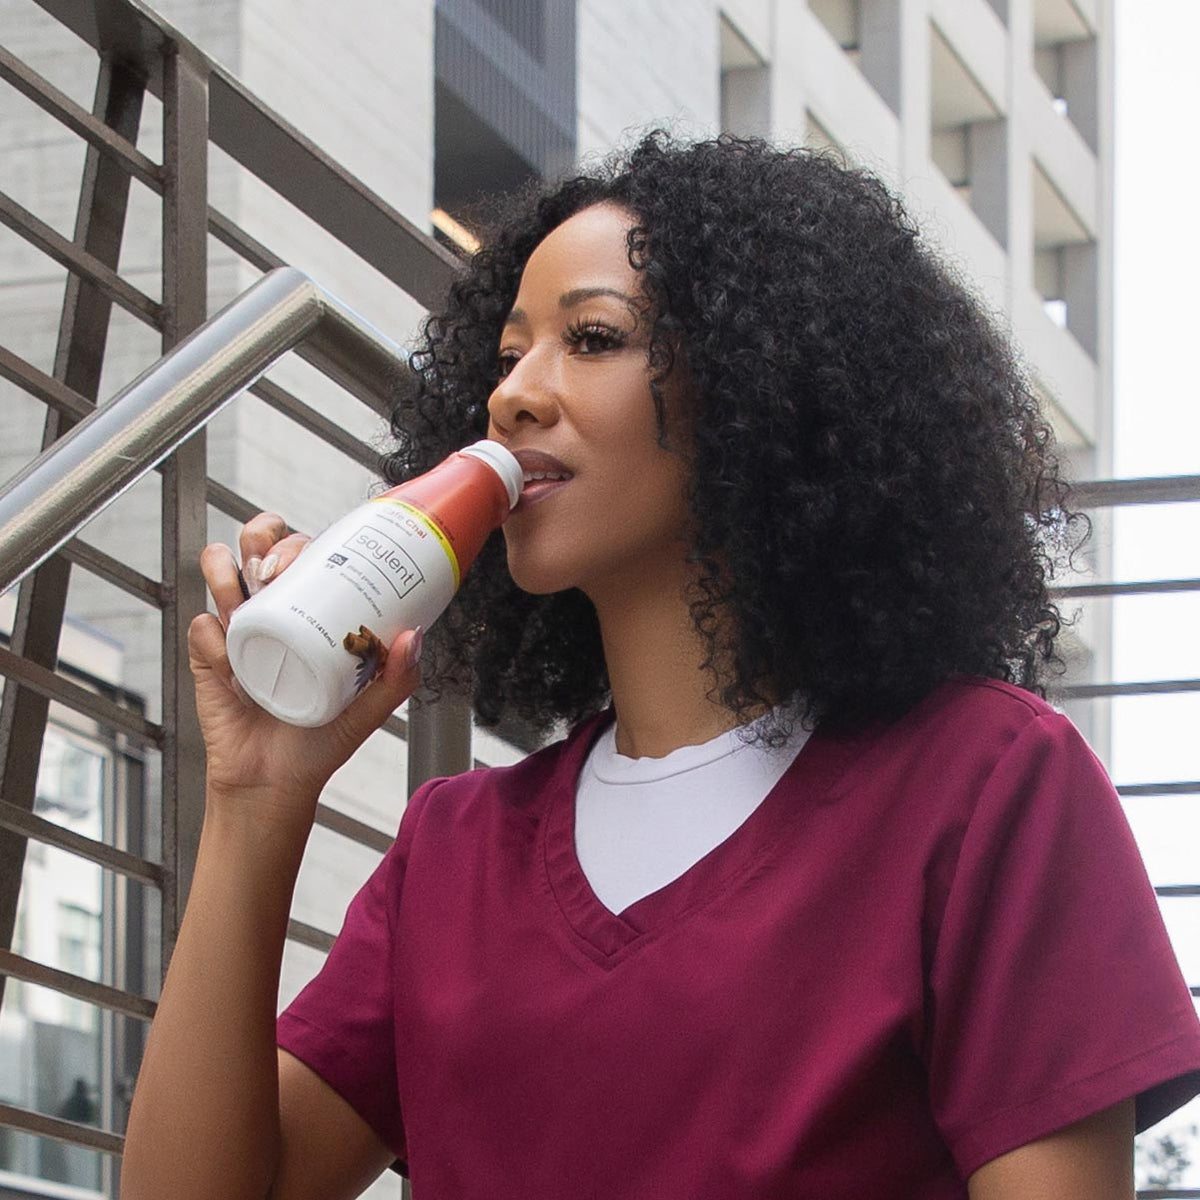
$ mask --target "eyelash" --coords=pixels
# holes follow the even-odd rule
[[[604,322],[593,319],[581,318],[567,326],[563,334],[563,340],[569,347],[576,348],[583,346],[590,339],[598,339],[602,343],[599,348],[590,350],[586,354],[595,354],[603,351],[619,349],[627,340],[627,333]],[[502,351],[499,357],[499,374],[501,378],[505,377],[512,369],[520,355],[513,351]]]
[[[604,322],[593,319],[582,318],[568,326],[564,333],[564,340],[571,346],[581,346],[588,338],[597,338],[603,342],[601,349],[606,350],[618,348],[626,342],[626,333]]]

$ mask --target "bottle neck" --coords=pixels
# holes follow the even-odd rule
[[[510,512],[508,492],[503,481],[492,466],[480,458],[455,453],[425,474],[389,490],[384,497],[403,501],[418,509],[437,525],[456,558],[459,576],[465,574],[492,532],[502,524]]]

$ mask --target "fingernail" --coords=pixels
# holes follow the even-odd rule
[[[255,556],[248,559],[243,567],[242,574],[250,595],[256,594],[261,588],[260,572],[262,563],[261,557]]]
[[[419,663],[423,646],[423,629],[419,625],[414,631],[406,652],[405,660],[407,669],[411,669]]]
[[[260,583],[266,583],[273,575],[278,565],[279,559],[278,554],[272,554],[262,561],[258,573],[258,578]]]

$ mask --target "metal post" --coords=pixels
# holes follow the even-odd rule
[[[96,286],[71,273],[65,293],[53,371],[55,378],[92,402],[97,400],[112,301]],[[49,700],[9,679],[0,708],[0,793],[8,803],[33,811],[40,754],[49,707]],[[73,243],[114,270],[118,264],[129,191],[129,174],[112,158],[89,145],[85,160]],[[20,587],[11,649],[15,654],[49,669],[55,666],[69,579],[69,562],[61,555],[49,560]],[[129,143],[136,143],[143,98],[143,83],[125,68],[106,59],[101,61],[92,112]],[[0,948],[11,949],[25,856],[25,837],[8,830],[0,831]],[[70,429],[76,421],[59,410],[47,411],[42,444],[45,449]],[[0,1002],[3,998],[5,976],[0,973]]]
[[[429,779],[470,771],[473,764],[471,736],[471,704],[465,700],[446,696],[435,703],[422,702],[419,692],[408,708],[408,764],[407,779],[409,795]]]
[[[167,869],[162,908],[162,969],[165,974],[183,913],[198,846],[203,813],[205,761],[187,655],[187,632],[191,619],[205,608],[206,596],[198,559],[207,539],[207,466],[205,434],[202,430],[184,442],[164,465],[162,488],[162,557],[167,602],[162,615],[162,699],[165,739],[162,760],[163,860]],[[165,47],[163,99],[164,119],[163,271],[164,351],[170,349],[207,318],[207,210],[208,84],[206,64],[175,44]]]

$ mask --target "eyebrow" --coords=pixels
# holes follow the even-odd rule
[[[633,297],[617,289],[603,286],[573,288],[560,296],[558,303],[561,310],[567,310],[584,301],[602,296],[610,296],[631,305],[635,302]],[[529,320],[523,309],[513,308],[508,315],[505,322],[506,325],[527,325]]]

